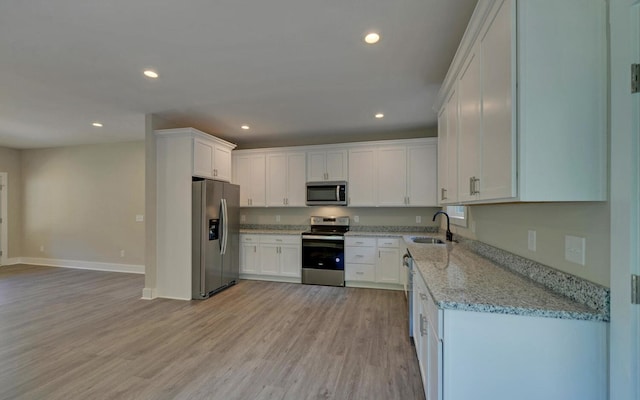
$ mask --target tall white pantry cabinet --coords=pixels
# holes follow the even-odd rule
[[[480,0],[473,15],[438,96],[439,155],[438,192],[440,205],[523,201],[605,201],[607,194],[607,49],[606,0]]]
[[[157,174],[157,208],[156,212],[157,230],[156,256],[157,260],[157,297],[191,300],[192,272],[192,205],[191,198],[192,176],[220,180],[229,182],[231,177],[231,151],[235,148],[233,144],[191,128],[155,130],[157,158],[156,170]]]

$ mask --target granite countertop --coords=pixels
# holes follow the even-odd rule
[[[404,237],[408,249],[414,261],[414,268],[422,275],[432,297],[439,308],[494,313],[599,321],[608,321],[607,316],[593,309],[554,292],[540,284],[508,270],[456,243],[436,244],[415,244],[410,239],[415,233]],[[445,239],[441,233],[433,236]]]
[[[250,229],[240,228],[240,234],[247,234],[270,235],[300,235],[305,230],[292,229],[294,230],[288,229]]]

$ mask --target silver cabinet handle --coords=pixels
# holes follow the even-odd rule
[[[472,195],[474,194],[473,186],[474,182],[474,177],[470,177],[469,180],[469,194]]]
[[[427,334],[427,330],[425,326],[427,321],[426,322],[426,317],[421,314],[421,323],[422,321],[421,328],[421,336],[425,336]]]
[[[445,200],[447,199],[446,195],[447,189],[443,188],[441,188],[441,200]]]
[[[479,183],[480,179],[478,178],[474,178],[474,194],[479,194],[480,192],[479,187]]]

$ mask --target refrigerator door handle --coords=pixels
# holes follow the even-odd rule
[[[200,253],[200,292],[201,296],[205,296],[205,291],[206,269],[205,267],[206,263],[206,256],[205,252],[201,250]],[[206,186],[201,184],[201,202],[200,202],[202,210],[201,212],[203,217],[206,215]],[[201,242],[201,249],[204,249],[206,241],[206,239],[208,236],[206,229],[208,228],[204,222],[202,227]]]
[[[226,253],[228,238],[228,216],[227,203],[225,198],[221,199],[222,215],[222,230],[221,251],[221,255],[224,255]]]

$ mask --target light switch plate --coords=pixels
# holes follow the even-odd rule
[[[280,222],[281,218],[280,215],[276,215],[275,218],[276,222]]]
[[[240,222],[244,222],[242,223],[246,222],[246,215],[242,214],[241,214],[240,218]]]
[[[138,214],[137,216],[136,214],[136,222],[143,222],[144,220],[144,215],[142,215]]]
[[[416,216],[415,219],[416,223],[421,223],[422,219],[421,221],[421,216]]]
[[[585,266],[585,255],[586,239],[582,237],[567,235],[565,237],[565,260],[581,265]]]
[[[358,223],[359,221],[359,216],[357,215],[356,214],[353,218],[355,223]]]
[[[536,251],[536,231],[534,230],[528,230],[528,250],[534,252]]]

